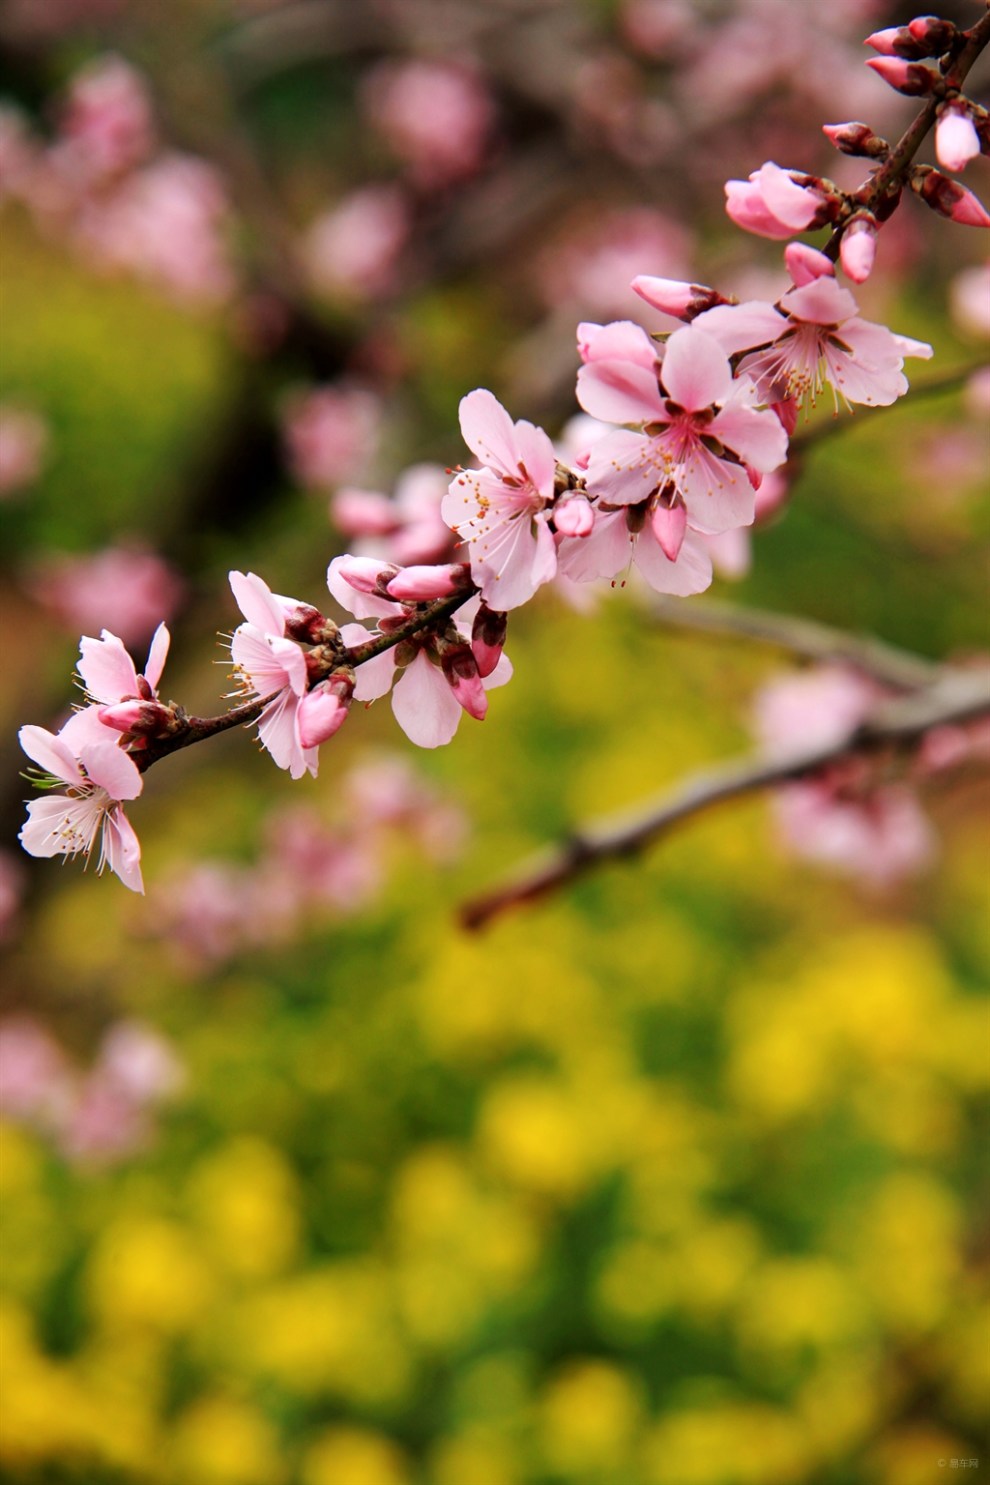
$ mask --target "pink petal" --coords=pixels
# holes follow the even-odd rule
[[[717,414],[710,425],[710,433],[743,460],[761,473],[768,473],[780,466],[786,459],[788,443],[787,436],[776,415],[769,410],[756,410],[731,402]]]
[[[118,808],[109,812],[104,818],[102,840],[102,859],[129,890],[142,894],[144,890],[140,866],[141,848],[137,835],[122,809]]]
[[[109,704],[138,694],[137,673],[132,659],[120,639],[104,629],[100,640],[83,636],[80,645],[80,657],[77,668],[88,693],[97,700]]]
[[[787,328],[788,322],[771,304],[760,301],[750,301],[741,304],[718,306],[698,316],[693,324],[717,341],[726,355],[730,356],[740,351],[774,343]]]
[[[461,399],[459,410],[460,425],[464,441],[482,463],[496,469],[499,473],[512,475],[516,473],[519,460],[514,424],[510,416],[490,391],[483,389],[476,389]]]
[[[297,735],[296,718],[299,698],[287,690],[265,709],[259,720],[258,733],[263,746],[267,749],[278,767],[288,770],[293,779],[299,779],[308,769],[315,776],[317,769],[316,749],[303,750]]]
[[[24,752],[47,773],[70,784],[77,784],[82,779],[82,772],[73,749],[60,737],[37,725],[28,725],[21,728],[18,734],[20,744]]]
[[[670,398],[687,411],[700,411],[727,397],[732,389],[732,374],[727,355],[714,338],[692,324],[675,332],[667,342],[661,373],[663,384]]]
[[[614,577],[629,566],[633,554],[632,542],[626,523],[626,512],[622,510],[608,513],[597,512],[593,533],[585,539],[566,539],[561,544],[558,554],[560,573],[571,580],[582,582]]]
[[[234,570],[229,573],[229,581],[236,601],[245,619],[264,633],[282,636],[286,630],[284,614],[267,584],[258,575]]]
[[[654,370],[658,361],[657,347],[643,327],[631,321],[616,321],[605,325],[583,322],[578,326],[578,348],[583,361],[587,363],[601,360],[630,362],[647,370]]]
[[[87,851],[91,848],[102,811],[100,803],[92,795],[74,799],[61,794],[49,794],[28,804],[28,817],[19,834],[19,839],[25,851],[33,856],[47,858]]]
[[[340,567],[355,560],[345,555],[333,559],[327,570],[327,585],[331,594],[343,608],[359,619],[402,615],[402,606],[380,597],[358,591],[347,580]]]
[[[635,564],[651,587],[657,592],[679,596],[689,596],[703,591],[709,587],[712,579],[712,564],[702,538],[692,532],[688,533],[676,561],[671,561],[662,550],[651,528],[648,524],[636,540],[633,558]]]
[[[231,654],[234,664],[245,674],[256,693],[262,696],[285,687],[300,695],[305,691],[307,682],[305,657],[299,647],[293,642],[262,633],[250,624],[243,624],[234,631],[231,644]]]
[[[857,313],[857,305],[853,295],[833,278],[822,277],[789,291],[781,299],[781,307],[796,318],[809,323],[839,326]]]
[[[95,785],[105,790],[113,800],[130,800],[139,796],[143,787],[143,778],[131,757],[113,741],[96,744],[85,744],[81,750],[80,759],[88,777]]]
[[[793,180],[788,172],[772,162],[766,162],[758,173],[758,185],[768,209],[775,218],[795,231],[801,231],[808,227],[815,217],[821,204],[820,198],[810,190],[800,186]]]
[[[659,505],[651,512],[651,522],[654,534],[665,556],[672,562],[676,561],[684,542],[687,528],[687,510],[682,500],[677,499],[672,506]]]
[[[393,689],[392,707],[397,721],[411,741],[425,749],[447,744],[455,734],[461,715],[461,709],[439,667],[432,664],[421,651],[405,670]]]
[[[552,441],[543,429],[525,420],[520,420],[515,425],[515,434],[518,462],[526,471],[538,491],[547,499],[552,498],[554,480],[556,472],[556,456]]]
[[[593,417],[612,423],[640,423],[667,419],[654,368],[647,369],[627,361],[596,360],[580,368],[577,377],[577,399],[582,408]]]
[[[170,644],[170,633],[163,622],[158,626],[152,639],[144,674],[146,680],[153,690],[157,689],[164,667]]]

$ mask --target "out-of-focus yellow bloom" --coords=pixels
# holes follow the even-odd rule
[[[492,1169],[522,1189],[563,1201],[571,1199],[587,1186],[595,1173],[597,1150],[594,1110],[582,1105],[560,1084],[548,1078],[520,1074],[495,1084],[486,1095],[480,1116],[478,1139],[482,1155]]]
[[[978,1427],[985,1423],[987,1400],[990,1396],[990,1299],[974,1305],[966,1295],[963,1300],[964,1310],[949,1321],[938,1346],[945,1379],[945,1389],[954,1415],[961,1415],[967,1422],[971,1421]]]
[[[747,1283],[736,1318],[736,1328],[741,1344],[756,1357],[799,1354],[807,1348],[823,1349],[854,1341],[861,1333],[868,1319],[861,1297],[841,1269],[824,1258],[780,1258],[764,1263]]]
[[[305,1453],[302,1471],[303,1485],[411,1485],[411,1475],[402,1453],[390,1439],[363,1429],[340,1427],[327,1430]]]
[[[231,1329],[228,1364],[269,1375],[304,1394],[332,1391],[361,1402],[391,1402],[403,1392],[408,1380],[408,1358],[402,1346],[386,1274],[374,1263],[357,1261],[310,1270],[245,1299],[236,1310]]]
[[[593,1291],[597,1310],[611,1330],[621,1332],[641,1330],[673,1306],[678,1287],[676,1275],[667,1249],[658,1244],[638,1240],[621,1244],[611,1252],[599,1272]]]
[[[4,1290],[24,1299],[35,1298],[47,1283],[62,1259],[71,1234],[55,1216],[51,1200],[45,1190],[43,1157],[37,1141],[25,1131],[0,1119],[0,1202],[3,1214],[2,1254],[0,1272]]]
[[[173,1480],[194,1482],[198,1485],[278,1485],[287,1475],[274,1430],[264,1417],[246,1404],[224,1397],[202,1397],[184,1412],[171,1428],[168,1454]]]
[[[990,1060],[987,1056],[988,1013],[985,1000],[973,998],[955,1001],[940,1020],[938,1034],[932,1038],[931,1055],[936,1064],[965,1092],[980,1093],[990,1086]]]
[[[274,1148],[260,1140],[244,1138],[230,1142],[201,1161],[193,1172],[189,1189],[190,1203],[216,1261],[236,1274],[248,1277],[266,1277],[282,1269],[292,1259],[298,1244],[299,1223],[297,1182],[287,1162]]]
[[[874,1309],[897,1334],[924,1332],[937,1325],[946,1313],[959,1268],[958,1244],[961,1215],[956,1201],[948,1189],[931,1178],[920,1174],[898,1174],[887,1179],[869,1196],[853,1221],[854,1271],[867,1292]]]
[[[180,1226],[152,1216],[125,1214],[110,1223],[102,1232],[91,1255],[85,1280],[91,1308],[99,1322],[109,1328],[132,1325],[148,1325],[169,1333],[189,1330],[199,1319],[214,1293],[214,1279],[190,1232]]]
[[[431,1455],[428,1478],[431,1485],[522,1485],[523,1478],[513,1453],[504,1442],[482,1438],[460,1437],[441,1440]]]
[[[888,1147],[906,1155],[935,1156],[953,1147],[959,1137],[960,1121],[958,1106],[941,1078],[935,1077],[928,1069],[899,1067],[877,1072],[868,1080],[857,1084],[852,1090],[852,1098],[862,1127],[879,1138]]]
[[[9,1198],[29,1190],[37,1184],[41,1175],[41,1156],[37,1143],[25,1130],[6,1120],[0,1118],[0,1197]]]
[[[574,1361],[550,1380],[538,1405],[538,1433],[544,1457],[551,1470],[575,1479],[606,1473],[616,1479],[630,1472],[632,1452],[641,1424],[643,1405],[638,1384],[624,1371],[610,1363],[591,1359]]]
[[[796,1413],[805,1423],[817,1457],[824,1460],[841,1459],[854,1454],[862,1443],[875,1435],[877,1424],[887,1404],[882,1374],[875,1358],[863,1354],[864,1348],[857,1347],[855,1354],[845,1351],[824,1361],[815,1369],[799,1391],[796,1401]]]
[[[68,1366],[52,1361],[38,1349],[27,1312],[8,1303],[0,1309],[0,1460],[11,1465],[32,1461],[53,1460],[76,1456],[89,1457],[97,1452],[94,1436],[99,1420],[99,1410]]]
[[[709,1320],[719,1317],[741,1290],[748,1291],[750,1276],[760,1252],[760,1239],[754,1226],[743,1217],[710,1220],[696,1230],[685,1234],[673,1255],[671,1265],[675,1283],[678,1309],[699,1319]]]
[[[652,1485],[797,1485],[807,1479],[810,1457],[803,1428],[795,1419],[764,1405],[727,1403],[672,1413],[662,1417],[651,1431],[645,1456],[646,1478]]]
[[[965,1468],[965,1472],[958,1470],[958,1460],[971,1458],[974,1452],[966,1446],[964,1441],[933,1424],[921,1424],[901,1428],[885,1437],[868,1454],[869,1479],[877,1485],[930,1485],[930,1481],[969,1479],[979,1474],[978,1469]]]

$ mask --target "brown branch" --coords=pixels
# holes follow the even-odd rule
[[[910,749],[936,726],[968,722],[990,714],[990,672],[945,669],[931,686],[879,706],[865,721],[840,740],[827,746],[797,751],[782,760],[753,755],[700,771],[646,803],[582,826],[563,844],[545,849],[520,865],[503,883],[462,905],[460,920],[467,929],[478,930],[506,910],[542,896],[571,881],[605,860],[633,855],[678,824],[727,801],[810,775],[833,762],[881,748]]]
[[[651,613],[661,624],[677,629],[726,637],[745,638],[787,651],[803,658],[826,662],[847,664],[897,690],[911,691],[931,683],[942,671],[938,664],[913,653],[899,649],[867,635],[859,635],[800,617],[706,599],[687,603],[675,598],[660,598],[651,605]]]
[[[471,598],[476,589],[425,604],[405,621],[386,631],[377,633],[358,645],[334,650],[327,646],[325,663],[313,667],[309,680],[310,688],[343,668],[355,668],[396,646],[403,641],[431,629],[441,629],[450,617]],[[180,708],[176,712],[174,729],[165,735],[149,741],[148,745],[131,756],[141,772],[147,771],[151,766],[170,754],[239,726],[252,724],[281,692],[275,691],[265,696],[252,699],[214,717],[187,716]]]

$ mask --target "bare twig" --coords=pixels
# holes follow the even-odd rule
[[[508,909],[545,895],[606,860],[633,855],[679,823],[727,801],[813,774],[833,762],[882,748],[911,749],[935,726],[965,723],[990,714],[990,672],[944,669],[932,685],[878,707],[864,722],[833,744],[794,752],[782,759],[749,756],[698,772],[644,804],[582,826],[565,843],[546,849],[524,862],[502,884],[462,905],[460,916],[464,927],[477,930]]]
[[[870,636],[851,633],[804,618],[707,599],[686,603],[679,599],[660,598],[650,607],[653,614],[664,626],[719,636],[751,639],[805,658],[826,662],[847,664],[897,690],[910,691],[931,683],[942,670],[937,663],[887,644]]]

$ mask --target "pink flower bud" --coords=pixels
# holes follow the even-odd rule
[[[575,495],[558,503],[554,510],[554,522],[556,529],[561,535],[581,538],[589,536],[594,526],[594,511],[589,501],[583,495]]]
[[[990,226],[990,216],[975,195],[967,189],[930,166],[916,166],[911,179],[911,187],[932,210],[958,223],[985,228]]]
[[[908,23],[907,30],[917,46],[923,48],[918,55],[925,56],[938,56],[945,52],[953,43],[958,33],[956,25],[949,20],[931,15],[916,17]]]
[[[291,608],[285,607],[285,630],[286,636],[300,643],[316,644],[325,643],[337,634],[337,627],[312,605],[300,603]]]
[[[856,121],[846,123],[823,126],[823,131],[835,147],[842,152],[852,156],[884,159],[889,153],[889,143],[875,133],[869,125]]]
[[[131,733],[141,736],[161,736],[171,731],[176,718],[172,710],[158,702],[134,699],[109,706],[100,707],[97,713],[100,722],[113,730],[126,734]]]
[[[807,244],[801,243],[790,243],[784,251],[785,264],[795,286],[801,287],[823,277],[834,277],[835,270],[832,261],[823,253]]]
[[[884,56],[897,56],[901,54],[898,48],[906,44],[913,47],[915,44],[906,27],[888,27],[873,33],[865,39],[864,44]]]
[[[470,570],[468,564],[443,564],[434,566],[413,566],[400,570],[396,576],[386,583],[387,595],[402,602],[426,602],[469,591],[471,585]]]
[[[444,674],[456,699],[465,711],[477,720],[483,720],[487,714],[488,703],[479,668],[471,647],[466,643],[461,644],[442,645],[441,663]]]
[[[353,671],[341,670],[306,693],[301,699],[297,712],[297,727],[300,745],[304,748],[313,748],[328,740],[343,724],[346,718],[355,684]]]
[[[399,569],[392,564],[385,563],[373,558],[364,558],[345,555],[337,563],[337,571],[353,589],[359,592],[371,595],[381,595],[385,592],[387,584],[398,574]]]
[[[932,92],[940,76],[930,67],[918,62],[910,62],[896,56],[882,56],[869,59],[866,64],[894,89],[907,96],[927,96]]]
[[[877,227],[874,219],[866,213],[853,218],[847,226],[840,243],[840,261],[845,274],[855,283],[862,283],[868,278],[872,270],[875,258]]]
[[[956,103],[944,109],[937,122],[935,139],[937,159],[942,166],[951,171],[960,171],[981,152],[981,141],[972,117],[963,105]]]
[[[672,562],[676,561],[684,541],[687,527],[687,509],[680,494],[675,493],[668,503],[662,499],[653,510],[651,516],[651,524],[660,546],[666,557]]]
[[[503,650],[507,629],[507,618],[504,613],[491,610],[482,603],[473,622],[471,648],[481,677],[486,678],[496,669]]]
[[[702,312],[730,301],[719,292],[709,287],[686,282],[639,274],[631,283],[633,290],[648,303],[659,310],[676,318],[689,322]]]

